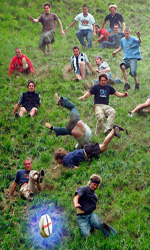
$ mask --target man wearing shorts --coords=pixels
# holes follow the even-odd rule
[[[127,78],[126,69],[130,68],[130,75],[134,78],[135,84],[135,89],[139,90],[139,85],[137,77],[137,61],[140,60],[141,60],[141,54],[140,49],[139,47],[142,41],[140,37],[140,33],[138,30],[137,34],[138,38],[131,36],[130,35],[131,32],[129,28],[125,28],[124,32],[125,36],[125,37],[121,39],[121,47],[119,48],[111,54],[114,56],[119,52],[122,50],[123,50],[124,56],[122,63],[121,62],[120,67],[122,71],[125,82],[124,89],[124,91],[130,89],[130,85],[128,82]]]
[[[61,148],[57,149],[54,154],[54,157],[58,164],[62,164],[64,166],[69,166],[70,168],[77,169],[81,162],[83,162],[88,158],[96,157],[98,155],[102,153],[107,150],[107,148],[113,137],[116,136],[119,138],[121,137],[120,131],[121,131],[125,130],[120,126],[118,125],[114,125],[113,129],[110,132],[106,137],[104,140],[105,141],[101,144],[97,143],[90,143],[85,145],[83,149],[78,149],[74,151],[68,153],[65,149]]]
[[[63,97],[59,98],[57,94],[57,93],[54,94],[56,105],[59,105],[69,110],[70,110],[70,119],[68,123],[65,128],[63,127],[55,127],[50,124],[51,123],[47,123],[44,125],[50,129],[50,130],[54,130],[56,136],[65,135],[72,135],[77,141],[78,142],[75,148],[80,148],[84,145],[90,142],[91,136],[92,138],[92,133],[90,129],[87,124],[83,123],[80,119],[80,115],[75,105],[68,100],[67,98]]]
[[[74,54],[71,58],[71,65],[68,69],[68,73],[69,72],[72,70],[74,70],[76,78],[75,81],[78,81],[82,79],[85,80],[86,76],[88,73],[86,66],[86,63],[89,69],[92,73],[93,74],[96,72],[93,69],[91,64],[88,59],[86,54],[84,53],[80,53],[79,47],[78,46],[74,46],[73,48],[73,52]]]
[[[45,14],[40,15],[38,18],[39,19],[34,19],[31,15],[30,20],[31,21],[35,23],[41,22],[43,26],[42,33],[40,37],[40,39],[39,46],[42,51],[46,54],[47,54],[47,52],[45,48],[45,45],[47,45],[48,51],[49,54],[51,52],[51,48],[50,44],[54,42],[55,28],[55,21],[57,21],[60,27],[62,37],[63,36],[65,36],[65,32],[63,30],[61,22],[57,15],[54,13],[50,13],[50,9],[51,7],[49,3],[45,3],[44,6],[44,8]]]
[[[145,112],[148,113],[150,113],[150,108],[148,107],[150,107],[150,95],[149,95],[145,103],[140,104],[136,106],[133,110],[128,112],[128,116],[131,117],[133,117],[136,112],[138,112],[138,113],[142,111],[142,110],[146,108]],[[148,110],[147,108],[149,108]]]
[[[21,117],[26,113],[28,112],[28,116],[33,118],[38,111],[38,109],[41,104],[40,95],[36,93],[35,92],[35,85],[34,81],[29,80],[27,85],[28,91],[21,94],[21,95],[17,104],[16,104],[14,109],[13,112],[14,113],[16,117]],[[19,113],[17,112],[20,106],[21,104],[22,106]]]
[[[12,185],[10,192],[10,196],[12,196],[18,184],[19,186],[21,198],[26,199],[29,201],[31,201],[34,199],[34,195],[37,191],[38,189],[40,192],[41,188],[40,183],[42,183],[44,175],[44,170],[41,170],[38,174],[38,172],[34,170],[30,170],[32,169],[32,162],[30,158],[28,158],[24,160],[24,170],[19,170],[16,175],[15,180]]]
[[[94,213],[98,199],[97,194],[96,196],[95,191],[99,186],[102,180],[100,176],[95,174],[93,174],[90,178],[90,180],[87,185],[83,186],[77,188],[75,192],[75,196],[73,200],[75,208],[77,208],[77,223],[80,230],[82,236],[85,237],[89,235],[92,227],[101,230],[102,233],[107,237],[111,236],[115,236],[117,233],[117,231],[109,225],[102,221],[96,213]]]

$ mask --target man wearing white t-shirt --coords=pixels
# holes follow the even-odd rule
[[[96,36],[95,29],[95,21],[94,17],[90,14],[88,13],[88,9],[86,5],[83,5],[83,13],[78,14],[75,18],[75,19],[68,27],[65,31],[66,33],[70,27],[75,26],[73,25],[77,22],[79,22],[79,29],[76,34],[81,44],[86,48],[86,41],[85,43],[84,38],[85,36],[88,43],[88,48],[91,48],[92,46],[92,32],[94,36]]]

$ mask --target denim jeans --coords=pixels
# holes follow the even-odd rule
[[[111,43],[113,42],[103,41],[99,46],[99,48],[115,48],[116,45],[115,42]]]
[[[82,236],[86,237],[87,236],[90,234],[91,227],[97,228],[97,229],[101,230],[104,235],[108,237],[109,236],[115,236],[117,233],[117,231],[113,228],[102,221],[98,216],[98,215],[93,212],[91,214],[87,215],[77,215],[77,223],[80,229]]]
[[[137,59],[132,58],[134,59],[128,59],[122,60],[124,61],[120,64],[120,68],[122,65],[126,65],[125,66],[126,69],[130,68],[130,73],[129,73],[132,77],[137,75],[136,71],[137,69]]]
[[[66,128],[60,127],[53,127],[54,130],[56,134],[56,136],[62,135],[66,135],[70,134],[71,136],[71,132],[72,130],[80,119],[80,116],[78,111],[75,105],[68,100],[67,98],[63,97],[63,107],[64,107],[70,110],[70,120],[68,124],[67,123]]]
[[[85,36],[88,43],[88,47],[91,48],[92,46],[92,30],[91,29],[87,29],[85,30],[78,30],[76,34],[80,42],[83,46],[86,46],[86,41],[85,43],[84,38]]]

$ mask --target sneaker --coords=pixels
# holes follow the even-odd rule
[[[124,131],[124,128],[119,125],[115,124],[114,124],[113,128],[118,127],[120,131]]]
[[[79,82],[79,79],[77,78],[76,77],[75,82]]]
[[[28,112],[27,117],[29,117],[30,119],[31,116],[30,112],[29,114]]]
[[[32,192],[30,192],[28,198],[29,203],[30,202],[34,200],[34,193]]]
[[[132,118],[134,115],[134,113],[132,111],[128,111],[128,116]]]
[[[135,86],[135,90],[139,90],[139,83],[136,83]]]
[[[45,123],[45,126],[51,130],[53,130],[53,126],[49,123]]]
[[[75,146],[75,149],[80,149],[80,146],[78,142]]]
[[[18,112],[16,112],[15,115],[16,118],[20,117],[20,116]]]
[[[114,129],[114,135],[119,138],[121,137],[121,136],[120,132],[119,127],[116,126]]]
[[[60,105],[59,104],[60,99],[57,93],[55,93],[54,96],[56,105]]]
[[[126,90],[130,89],[130,84],[126,83],[125,83],[123,91],[128,91]]]
[[[42,183],[44,176],[44,170],[42,169],[39,173],[37,179],[37,184]]]
[[[24,56],[22,59],[23,67],[23,69],[27,69],[28,67],[28,65]]]

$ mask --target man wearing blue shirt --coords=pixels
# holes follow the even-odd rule
[[[137,68],[137,61],[140,60],[141,60],[141,54],[139,46],[142,41],[140,37],[140,33],[138,30],[137,34],[138,38],[131,36],[130,35],[131,32],[129,28],[125,28],[124,35],[125,33],[125,37],[121,39],[121,46],[115,51],[111,54],[114,56],[119,52],[122,50],[123,50],[124,56],[122,63],[120,65],[121,69],[123,73],[123,76],[125,80],[124,90],[126,91],[126,90],[130,89],[130,85],[128,82],[127,78],[126,69],[130,68],[130,75],[134,78],[135,84],[135,89],[138,89],[139,91],[139,84],[137,78],[137,72],[136,74]]]

